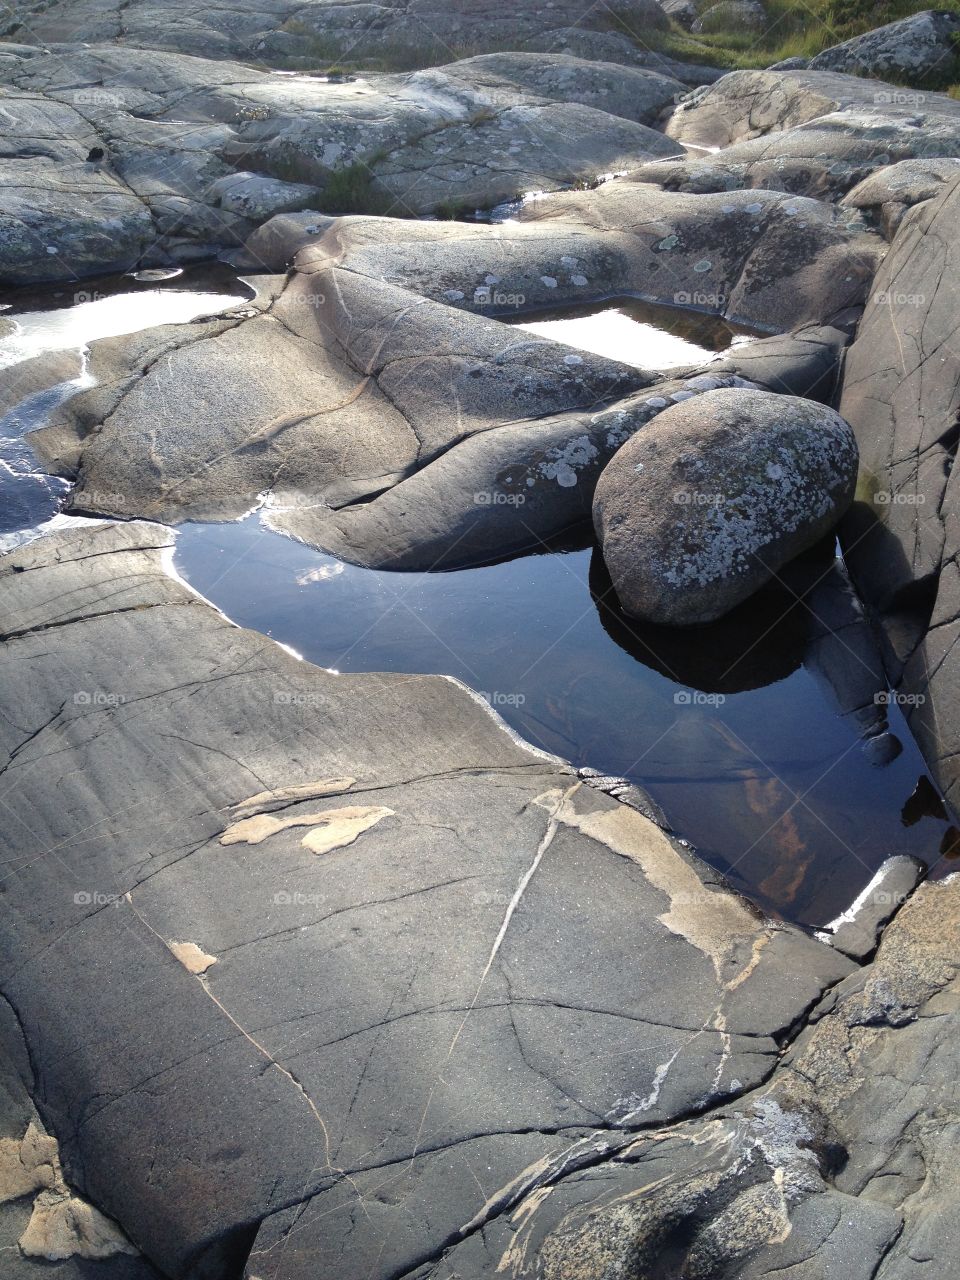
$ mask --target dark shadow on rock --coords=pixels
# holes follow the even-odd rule
[[[771,583],[721,619],[705,626],[678,628],[654,625],[630,618],[621,611],[599,547],[590,561],[590,589],[603,626],[612,639],[636,660],[680,684],[709,693],[732,694],[758,688],[786,678],[801,666],[808,640],[810,614],[797,597],[804,593],[797,587],[815,580],[824,570],[822,549],[807,554],[781,573],[785,585]]]
[[[905,662],[927,631],[937,595],[938,574],[931,574],[916,580],[898,537],[886,528],[868,502],[855,501],[839,526],[839,535],[846,563],[861,597],[883,622],[884,651],[883,656],[890,684],[898,683]]]

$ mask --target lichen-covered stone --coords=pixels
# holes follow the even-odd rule
[[[940,82],[947,79],[956,64],[958,34],[960,30],[960,15],[943,9],[913,14],[829,48],[816,55],[809,64],[811,68],[845,72],[865,76],[890,76],[902,82],[921,83],[930,75],[936,76]]]
[[[593,505],[594,523],[620,603],[629,614],[657,623],[684,625],[707,622],[723,615],[769,580],[786,562],[818,540],[835,524],[853,498],[857,472],[857,448],[851,429],[833,410],[806,400],[743,389],[720,389],[684,401],[663,412],[649,430],[633,436],[599,478]]]

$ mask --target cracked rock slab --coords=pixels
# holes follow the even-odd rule
[[[957,342],[958,255],[955,228],[960,201],[960,179],[953,178],[936,198],[912,208],[903,220],[878,277],[856,339],[848,354],[840,409],[857,434],[863,460],[859,498],[847,522],[848,561],[858,586],[879,617],[886,639],[888,672],[911,726],[949,802],[957,801],[960,726],[956,712],[960,675],[956,620],[960,609],[955,559],[957,548],[955,460],[960,409],[960,347]]]
[[[351,1257],[371,1259],[371,1275],[387,1277],[436,1255],[455,1233],[493,1213],[570,1139],[598,1130],[614,1144],[759,1085],[775,1066],[781,1042],[826,988],[852,970],[844,956],[793,929],[770,924],[655,823],[514,738],[477,698],[453,681],[432,677],[331,675],[296,660],[266,639],[233,626],[173,579],[159,592],[166,538],[137,522],[72,530],[37,541],[0,561],[5,619],[3,702],[0,794],[10,811],[12,841],[0,983],[12,1010],[29,1051],[31,1087],[75,1192],[119,1223],[131,1241],[174,1280],[223,1274],[241,1263],[262,1220],[310,1222],[317,1245],[289,1256],[353,1278]],[[302,845],[303,826],[280,826],[257,845],[220,843],[234,816],[334,815],[349,806],[393,812],[321,857]],[[216,960],[198,974],[175,956],[171,941]]]
[[[812,1280],[840,1271],[863,1280],[917,1280],[935,1259],[954,1257],[958,1091],[951,1059],[960,1011],[957,957],[960,881],[954,876],[947,883],[922,887],[887,929],[875,962],[842,981],[798,1038],[765,1086],[703,1119],[685,1120],[605,1152],[595,1133],[592,1158],[585,1160],[583,1139],[540,1169],[532,1188],[519,1185],[481,1232],[470,1232],[424,1264],[403,1274],[422,1280],[476,1280],[496,1276],[550,1280],[626,1280],[667,1268],[666,1274],[740,1280],[787,1275]],[[266,1273],[272,1278],[302,1274],[295,1266]]]
[[[408,0],[358,4],[336,0],[247,0],[193,10],[174,0],[115,0],[106,6],[85,0],[44,8],[23,0],[5,18],[6,33],[29,43],[61,40],[65,29],[82,42],[110,41],[146,49],[168,49],[215,58],[233,57],[314,67],[351,61],[416,65],[447,59],[452,49],[471,48],[474,52],[512,48],[583,51],[585,56],[604,55],[621,62],[641,62],[633,42],[612,30],[607,12],[584,10],[580,0],[557,0],[546,6],[539,0],[519,0],[506,9],[496,0]],[[666,17],[655,0],[618,0],[616,11],[633,31],[640,33],[666,30]]]
[[[191,261],[242,243],[256,227],[274,216],[306,209],[383,209],[405,218],[444,209],[486,208],[530,190],[556,190],[676,152],[676,145],[651,126],[684,89],[678,80],[655,71],[556,55],[508,53],[405,74],[339,79],[268,71],[242,64],[108,45],[62,45],[43,53],[15,47],[0,62],[0,280],[23,284],[125,269],[139,262]]]

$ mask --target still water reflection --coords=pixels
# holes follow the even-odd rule
[[[631,778],[645,786],[699,852],[769,909],[810,925],[822,924],[855,897],[877,865],[893,853],[906,851],[934,863],[948,828],[920,756],[896,706],[889,708],[890,725],[903,749],[884,767],[869,762],[855,717],[842,714],[837,692],[811,657],[812,616],[789,588],[770,588],[718,625],[682,631],[642,626],[620,614],[598,553],[581,544],[480,568],[435,574],[399,574],[356,568],[275,533],[253,516],[233,525],[186,525],[178,535],[177,565],[188,581],[238,623],[263,631],[322,666],[346,672],[380,670],[451,674],[486,694],[499,713],[531,742],[575,762]],[[832,548],[807,558],[794,570],[811,584],[831,569]]]

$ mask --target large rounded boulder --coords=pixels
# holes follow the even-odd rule
[[[670,625],[693,625],[718,619],[770,580],[785,563],[826,535],[854,498],[859,453],[852,429],[836,412],[811,400],[731,387],[707,392],[669,407],[620,449],[599,478],[593,505],[594,523],[616,593],[625,612],[648,621]]]

